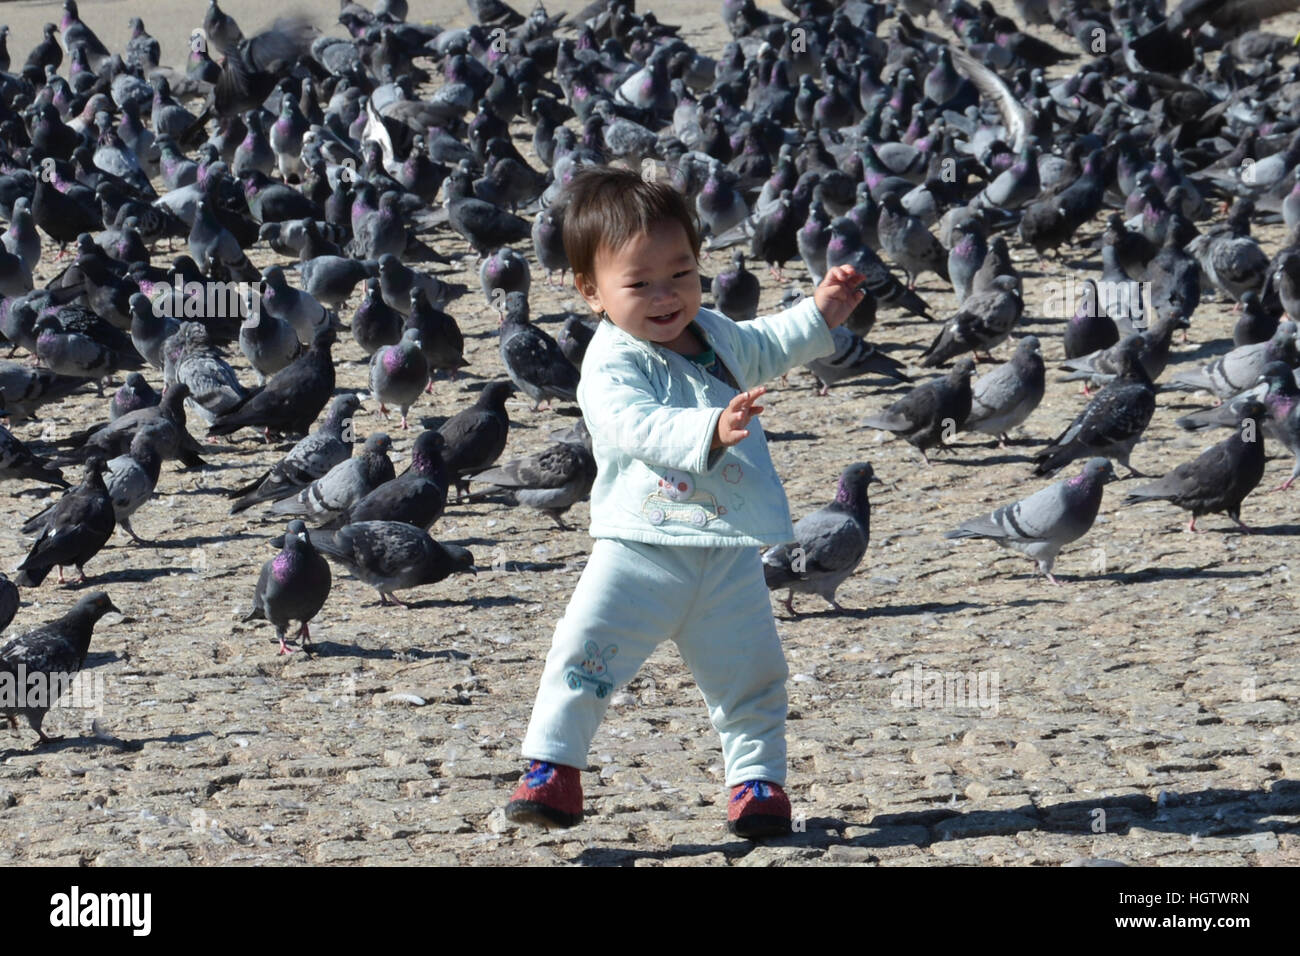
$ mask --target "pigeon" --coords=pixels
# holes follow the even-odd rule
[[[262,277],[249,261],[236,236],[219,222],[207,201],[200,199],[196,206],[196,216],[188,238],[189,253],[202,271],[208,275],[219,275],[238,281],[258,282]]]
[[[732,255],[732,269],[719,272],[713,279],[713,289],[716,310],[736,321],[750,321],[756,318],[761,290],[759,279],[745,268],[743,251],[735,250]]]
[[[931,318],[929,307],[916,292],[905,288],[871,249],[865,245],[853,221],[842,216],[830,223],[830,234],[826,247],[825,266],[829,269],[847,263],[866,279],[863,287],[878,301],[897,306],[927,319]],[[813,276],[815,283],[819,285],[824,273]]]
[[[278,500],[271,507],[272,513],[302,516],[316,523],[327,523],[344,514],[355,504],[381,485],[394,479],[395,471],[388,454],[392,446],[390,437],[381,431],[369,435],[358,454],[337,464],[295,495]]]
[[[537,412],[544,400],[550,408],[552,400],[576,401],[579,371],[566,357],[555,340],[529,321],[527,299],[520,293],[510,293],[506,298],[499,331],[499,350],[503,364],[512,382],[534,401],[532,411]]]
[[[805,368],[813,374],[819,384],[819,395],[824,397],[829,394],[829,386],[870,374],[878,374],[899,382],[910,382],[911,378],[904,373],[904,365],[843,325],[830,330],[834,343],[834,351],[828,355],[805,364]]]
[[[999,439],[999,447],[1005,447],[1010,430],[1020,426],[1039,405],[1045,395],[1045,368],[1037,336],[1029,335],[1021,338],[1011,360],[975,380],[972,386],[972,409],[965,425],[966,429],[994,436]]]
[[[1155,409],[1155,388],[1140,360],[1141,338],[1133,336],[1123,342],[1116,357],[1117,371],[1115,379],[1097,394],[1066,430],[1035,456],[1036,466],[1033,474],[1041,476],[1053,474],[1069,462],[1082,457],[1095,457],[1095,453],[1118,458],[1134,477],[1141,474],[1129,462],[1132,450],[1149,423]]]
[[[580,315],[571,314],[565,321],[556,340],[562,352],[574,366],[580,369],[587,349],[594,335],[595,327],[584,320]]]
[[[472,188],[472,175],[467,164],[462,162],[446,181],[445,189],[448,220],[457,233],[467,240],[481,257],[500,247],[531,238],[531,227],[527,221],[503,209],[475,197]]]
[[[138,544],[147,544],[134,532],[130,522],[131,516],[152,497],[159,477],[162,461],[159,445],[166,440],[165,431],[169,426],[163,422],[156,422],[140,428],[132,439],[129,454],[109,460],[106,464],[105,482],[112,504],[116,522]]]
[[[1237,347],[1266,342],[1276,333],[1281,318],[1280,311],[1271,311],[1265,308],[1257,292],[1249,291],[1243,294],[1241,301],[1242,313],[1233,329],[1233,345]]]
[[[19,589],[10,581],[6,575],[0,572],[0,632],[4,632],[15,617],[20,604]],[[0,39],[3,39],[3,30],[0,28]]]
[[[590,448],[590,435],[580,418],[571,430],[560,434],[555,442],[536,454],[523,457],[469,476],[471,481],[488,483],[491,487],[469,495],[471,501],[484,495],[505,492],[512,501],[541,511],[550,516],[560,530],[570,530],[562,519],[563,514],[576,503],[588,499],[596,476],[596,464]]]
[[[1300,356],[1296,348],[1297,325],[1290,320],[1279,324],[1277,332],[1268,342],[1238,347],[1202,367],[1177,373],[1170,380],[1171,385],[1192,389],[1207,389],[1221,400],[1232,397],[1256,384],[1265,366],[1274,361],[1283,361],[1290,367],[1300,366]]]
[[[38,457],[29,450],[25,444],[16,437],[6,428],[0,425],[0,477],[9,480],[27,479],[55,485],[66,489],[70,487],[69,482],[65,480],[59,468],[52,463]]]
[[[165,363],[164,378],[169,381],[169,370],[174,375],[171,380],[188,386],[193,409],[209,426],[219,417],[247,402],[248,394],[239,381],[233,369],[210,344],[207,329],[199,323],[184,322],[174,338],[179,339],[180,351],[171,370]]]
[[[165,444],[160,447],[164,460],[178,459],[188,468],[204,467],[206,463],[200,455],[202,449],[186,429],[185,400],[189,394],[189,388],[180,382],[165,389],[159,405],[126,413],[115,420],[72,434],[66,442],[74,446],[71,458],[84,460],[95,454],[106,459],[129,453],[130,444],[137,430],[149,423],[165,419],[171,426]]]
[[[481,285],[488,304],[499,310],[503,307],[505,295],[512,292],[519,292],[526,297],[530,289],[531,275],[527,261],[520,253],[508,247],[503,247],[496,250],[484,259],[479,271]]]
[[[59,584],[64,584],[63,565],[77,566],[80,581],[86,580],[83,565],[102,549],[112,535],[116,525],[112,502],[104,481],[105,460],[93,455],[86,464],[85,476],[81,484],[64,495],[49,511],[42,523],[42,529],[27,557],[17,568],[22,572],[14,582],[21,587],[39,587],[52,567],[58,566]]]
[[[486,385],[474,405],[455,414],[440,426],[439,430],[446,442],[442,457],[448,471],[454,475],[459,497],[468,487],[468,476],[481,472],[495,464],[504,449],[510,426],[509,418],[505,408],[505,400],[515,390],[511,382],[495,381]]]
[[[955,240],[948,254],[947,265],[958,304],[964,304],[966,298],[971,294],[974,277],[983,263],[988,251],[988,246],[982,225],[972,219],[958,224],[955,228]]]
[[[408,430],[407,415],[410,408],[419,398],[429,380],[429,367],[421,347],[420,333],[417,329],[407,328],[398,344],[379,348],[373,355],[370,362],[370,382],[372,393],[379,401],[379,412],[387,418],[387,404],[393,404],[401,411],[401,430]]]
[[[262,308],[254,290],[249,290],[250,309],[248,315],[240,325],[238,340],[240,350],[248,360],[257,377],[259,385],[265,385],[267,378],[276,374],[302,356],[303,348],[298,332],[290,322],[273,314],[274,309]]]
[[[1285,482],[1274,490],[1288,490],[1300,475],[1300,392],[1293,373],[1284,363],[1277,362],[1266,366],[1260,376],[1260,381],[1267,384],[1267,390],[1261,401],[1269,412],[1268,426],[1272,433],[1296,458],[1292,473]]]
[[[449,485],[443,454],[445,440],[439,432],[428,430],[418,435],[413,445],[411,465],[404,473],[372,490],[348,509],[346,519],[335,519],[334,526],[371,520],[401,521],[427,530],[441,515],[444,509]]]
[[[316,431],[297,442],[287,455],[253,481],[229,493],[229,497],[238,499],[231,507],[231,514],[239,513],[256,504],[281,500],[295,494],[326,474],[335,466],[348,460],[352,456],[354,435],[353,418],[360,406],[360,399],[354,392],[334,397],[324,418]]]
[[[1236,203],[1225,224],[1193,239],[1186,247],[1186,251],[1195,258],[1209,282],[1239,303],[1244,293],[1250,291],[1258,292],[1264,284],[1270,265],[1269,257],[1249,234],[1249,218],[1254,204],[1246,198]]]
[[[378,261],[377,270],[384,301],[405,316],[409,314],[412,288],[421,288],[432,305],[442,306],[466,292],[464,285],[443,283],[435,277],[407,267],[392,255],[383,255]]]
[[[901,399],[882,411],[866,417],[860,424],[897,434],[920,451],[926,464],[930,463],[925,449],[936,447],[943,448],[964,426],[971,411],[972,396],[971,381],[975,363],[969,358],[961,358],[948,375],[930,380],[917,386]]]
[[[881,483],[869,463],[855,463],[844,470],[839,479],[835,497],[832,502],[802,518],[794,526],[795,541],[768,549],[762,556],[765,581],[770,590],[786,589],[785,608],[794,616],[793,597],[795,592],[820,594],[837,612],[844,610],[835,599],[836,590],[859,566],[867,550],[870,532],[869,483]]]
[[[379,593],[381,605],[393,603],[407,607],[393,592],[439,582],[458,570],[475,573],[473,555],[466,549],[453,545],[443,545],[433,540],[425,530],[401,521],[373,520],[351,523],[335,531],[315,531],[310,534],[312,543],[320,553],[336,560],[354,575]]]
[[[323,255],[304,261],[299,265],[303,291],[321,304],[336,309],[347,301],[358,283],[377,274],[379,266],[373,262],[332,255]]]
[[[356,342],[368,356],[373,355],[380,347],[395,344],[401,340],[403,332],[403,315],[388,305],[383,299],[377,277],[366,280],[366,292],[352,319],[351,331]]]
[[[1099,387],[1113,380],[1118,368],[1118,355],[1129,347],[1130,340],[1137,344],[1139,359],[1148,377],[1154,381],[1163,373],[1168,363],[1173,334],[1176,330],[1187,328],[1190,324],[1186,318],[1176,314],[1158,320],[1147,331],[1128,336],[1110,348],[1061,363],[1061,368],[1070,372],[1062,381],[1088,380],[1083,393],[1089,394],[1088,385]]]
[[[947,322],[928,348],[922,354],[922,366],[927,367],[938,366],[959,355],[982,350],[987,354],[996,346],[1006,340],[1022,316],[1024,307],[1017,290],[1017,281],[1011,276],[998,276],[989,290],[972,294],[964,300],[958,313]]]
[[[1100,507],[1105,483],[1114,479],[1113,468],[1107,458],[1095,457],[1087,461],[1079,475],[1052,484],[1019,501],[995,510],[991,514],[970,520],[944,535],[949,539],[972,538],[989,538],[1001,546],[1014,549],[1035,560],[1038,568],[1053,585],[1061,584],[1051,573],[1057,556],[1064,546],[1082,537],[1091,529]]]
[[[887,195],[882,202],[878,230],[881,246],[891,259],[908,274],[908,290],[915,289],[917,276],[926,271],[933,272],[949,282],[948,253],[920,219],[907,213],[896,195]]]
[[[423,288],[414,285],[410,292],[409,311],[403,323],[404,330],[415,330],[418,334],[421,350],[428,364],[429,374],[428,390],[432,393],[432,378],[436,372],[447,371],[451,379],[455,380],[458,370],[470,364],[464,358],[464,336],[454,318],[449,314],[430,304]]]
[[[287,646],[285,634],[292,620],[301,622],[298,633],[304,652],[309,653],[308,643],[311,639],[308,623],[320,612],[329,595],[332,579],[328,563],[313,547],[305,525],[300,519],[289,521],[281,552],[263,564],[255,589],[251,611],[243,621],[267,620],[275,627],[279,645],[279,654],[287,654],[293,650]]]
[[[209,428],[209,435],[229,435],[243,426],[258,427],[287,434],[305,434],[332,396],[335,383],[335,371],[330,352],[335,336],[331,328],[327,327],[317,332],[310,349],[299,358],[269,379],[264,387],[254,392],[240,405],[216,418]]]
[[[1077,306],[1065,329],[1063,339],[1066,359],[1081,358],[1112,347],[1118,343],[1120,336],[1116,323],[1101,307],[1096,283],[1091,279],[1085,279]]]
[[[1225,513],[1244,530],[1251,530],[1239,519],[1242,502],[1259,485],[1265,470],[1264,428],[1267,412],[1263,404],[1253,399],[1239,404],[1236,410],[1237,429],[1232,436],[1206,450],[1193,461],[1181,464],[1161,479],[1133,490],[1123,501],[1124,506],[1154,500],[1166,500],[1193,513],[1187,530],[1197,533],[1196,518],[1209,513]]]
[[[290,286],[283,268],[277,265],[266,269],[263,275],[266,286],[261,301],[261,310],[270,313],[272,317],[288,323],[292,326],[301,342],[306,344],[312,341],[317,331],[331,324],[331,319],[323,305],[308,293]]]
[[[107,613],[121,613],[104,591],[97,591],[85,595],[64,615],[39,627],[15,637],[0,647],[0,671],[8,675],[7,684],[12,687],[26,687],[26,680],[37,674],[46,675],[47,687],[57,687],[84,666],[95,624]],[[47,735],[42,728],[44,717],[55,701],[49,700],[43,705],[20,707],[7,706],[0,710],[16,730],[16,716],[22,714],[38,735],[40,746],[62,738]]]

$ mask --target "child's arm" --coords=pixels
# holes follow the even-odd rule
[[[730,324],[726,327],[731,339],[729,343],[741,366],[738,370],[743,381],[754,384],[771,380],[792,368],[829,354],[835,348],[830,330],[843,324],[866,292],[856,287],[865,279],[849,266],[839,266],[827,273],[813,295],[802,300],[788,310],[743,323]]]

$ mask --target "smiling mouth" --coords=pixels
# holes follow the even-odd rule
[[[660,324],[665,324],[669,323],[675,319],[680,315],[681,311],[680,309],[669,313],[656,316],[649,316],[650,321]]]

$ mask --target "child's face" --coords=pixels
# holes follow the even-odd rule
[[[637,236],[616,252],[602,245],[595,258],[595,276],[575,275],[575,285],[594,312],[605,311],[614,324],[630,334],[686,354],[698,352],[699,345],[687,329],[699,310],[702,296],[697,261],[685,230],[679,223],[670,221],[658,225],[649,232]]]

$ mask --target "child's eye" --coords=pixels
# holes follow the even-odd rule
[[[684,270],[674,274],[673,278],[677,279],[685,277],[691,274],[693,270]]]

